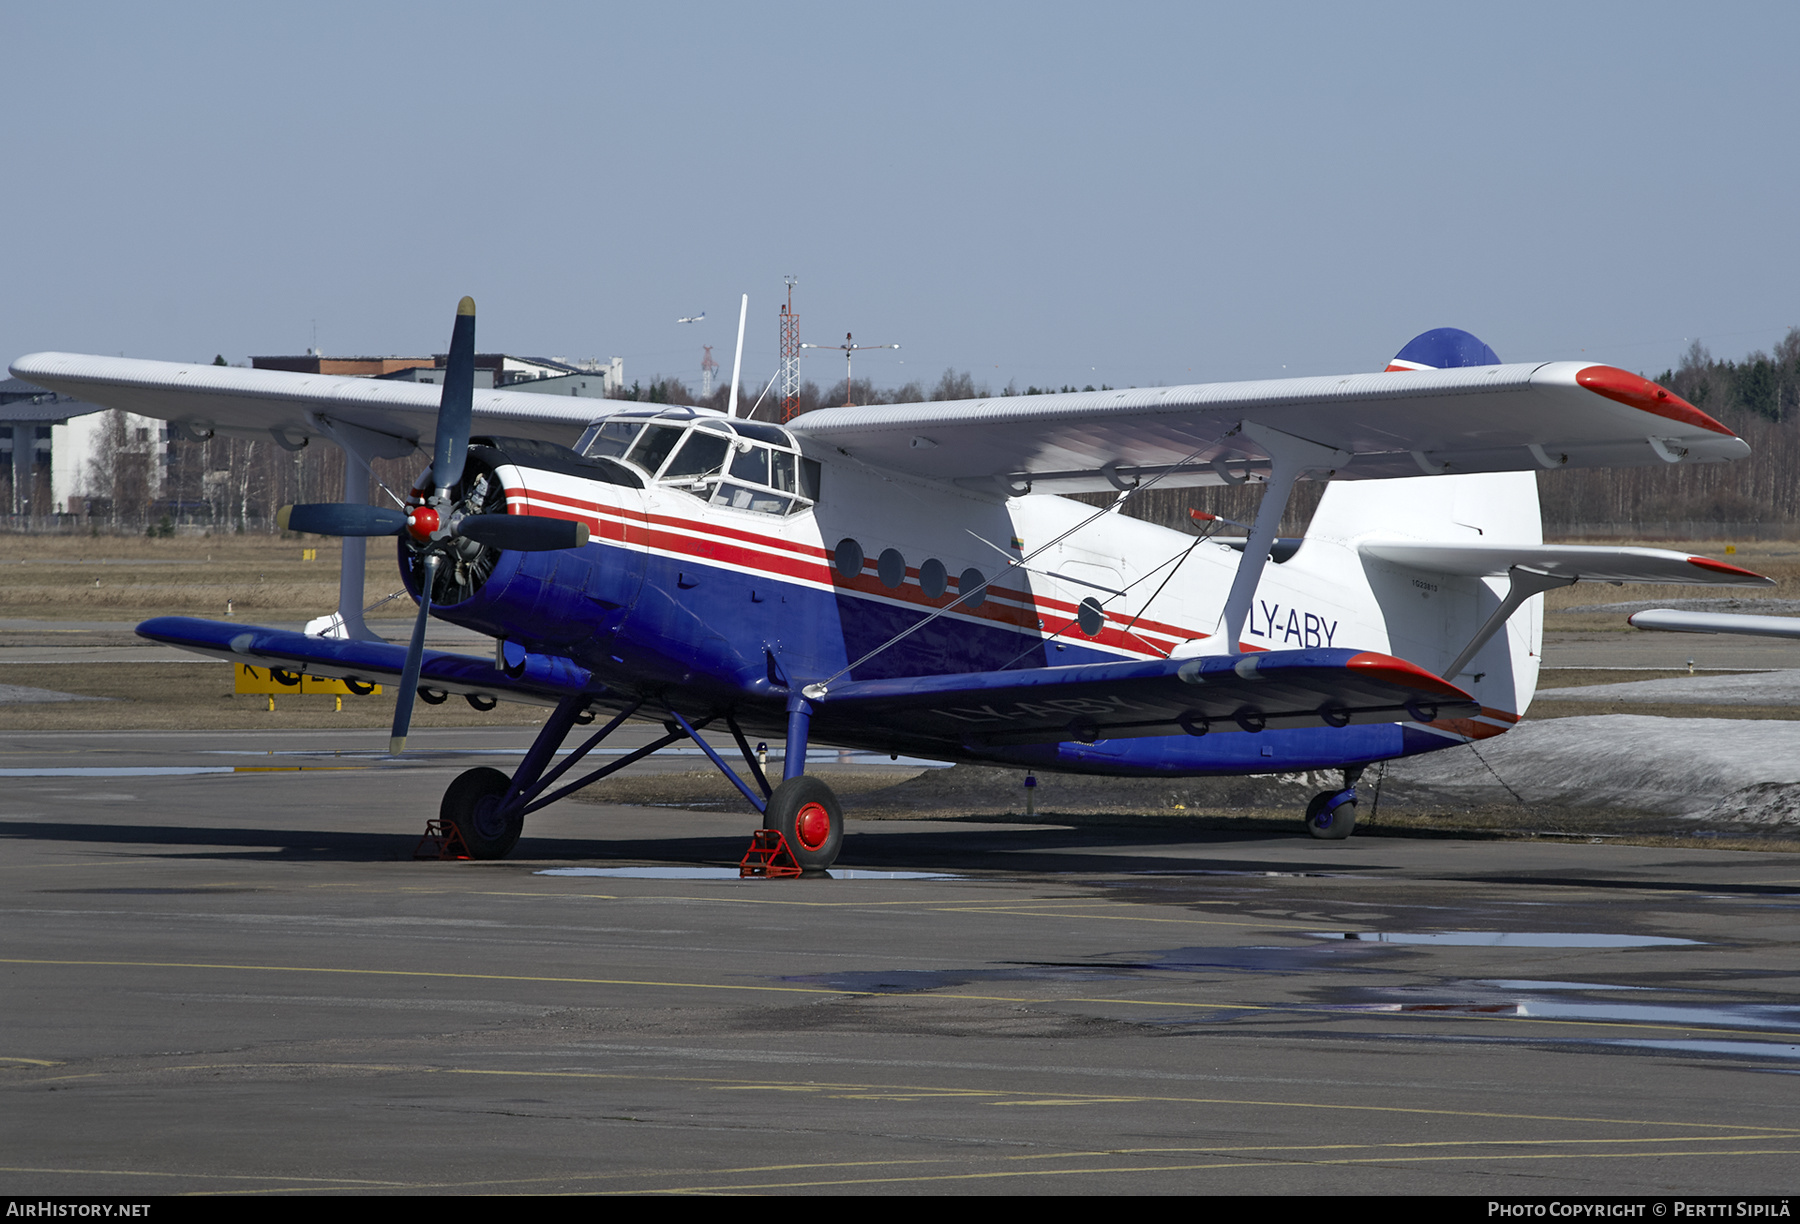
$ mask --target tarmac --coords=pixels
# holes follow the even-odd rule
[[[15,733],[0,749],[0,1191],[10,1195],[556,1193],[1757,1195],[1790,1193],[1800,1169],[1800,855],[1597,843],[1366,837],[1331,844],[1287,834],[964,820],[852,822],[830,878],[739,880],[753,815],[564,802],[533,816],[512,858],[484,863],[414,859],[419,832],[458,771],[515,763],[530,732],[498,727],[417,731],[405,759],[388,760],[370,731]],[[1731,668],[1764,644],[1642,635],[1569,651],[1566,666],[1675,667],[1701,647],[1708,667]],[[654,733],[628,727],[621,750]],[[1737,721],[1739,736],[1778,724]]]

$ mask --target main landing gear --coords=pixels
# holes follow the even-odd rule
[[[1311,799],[1306,808],[1305,823],[1308,832],[1315,838],[1329,840],[1341,840],[1349,837],[1354,829],[1357,797],[1354,785],[1366,767],[1357,766],[1344,769],[1344,785],[1341,790],[1320,792]]]
[[[512,778],[488,766],[469,770],[455,778],[443,797],[439,818],[455,826],[474,859],[501,859],[514,848],[527,815],[683,739],[692,739],[763,817],[762,826],[779,830],[801,869],[820,872],[836,861],[843,835],[842,811],[831,789],[819,779],[804,774],[811,705],[798,695],[789,701],[787,753],[782,783],[772,787],[733,716],[723,716],[755,784],[750,786],[698,733],[718,716],[691,723],[672,708],[662,737],[567,784],[557,784],[573,767],[644,706],[642,699],[624,710],[557,764],[549,766],[572,727],[591,720],[585,696],[570,696],[557,706]]]

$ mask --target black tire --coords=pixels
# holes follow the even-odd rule
[[[454,825],[460,834],[471,857],[477,859],[497,859],[506,856],[514,847],[522,831],[523,816],[517,804],[510,812],[502,812],[500,805],[512,782],[501,771],[488,767],[479,767],[464,772],[455,779],[445,793],[440,808],[440,819]]]
[[[1334,810],[1327,812],[1328,803],[1341,792],[1337,791],[1325,791],[1315,795],[1307,806],[1305,820],[1308,832],[1316,839],[1329,840],[1341,840],[1349,837],[1354,829],[1356,812],[1356,800],[1352,798],[1337,806]]]
[[[815,777],[805,775],[783,781],[774,791],[768,802],[765,818],[766,827],[778,829],[801,868],[807,870],[824,870],[835,861],[841,846],[843,826],[841,809],[832,789]]]

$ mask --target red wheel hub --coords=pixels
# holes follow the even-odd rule
[[[807,851],[815,851],[823,847],[830,835],[831,821],[829,813],[824,806],[814,801],[803,805],[795,816],[795,837]]]
[[[421,542],[427,542],[440,527],[440,516],[434,508],[427,506],[417,506],[410,511],[407,521],[407,529],[412,536]]]

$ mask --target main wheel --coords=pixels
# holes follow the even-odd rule
[[[1319,839],[1338,840],[1350,837],[1355,824],[1356,802],[1353,790],[1320,792],[1312,798],[1306,809],[1305,822],[1310,835]]]
[[[523,818],[516,806],[511,812],[503,811],[501,804],[510,786],[510,778],[489,766],[467,770],[455,779],[444,794],[439,818],[457,827],[472,859],[500,859],[512,850],[522,832]]]
[[[774,791],[768,802],[765,818],[766,826],[780,831],[799,865],[805,870],[823,870],[834,862],[840,850],[843,824],[841,809],[831,788],[815,777],[803,775],[783,782]]]

